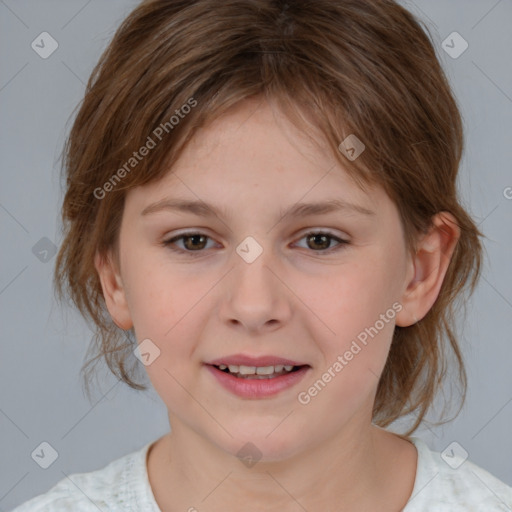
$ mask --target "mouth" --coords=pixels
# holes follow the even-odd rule
[[[221,358],[204,364],[214,378],[214,382],[219,383],[222,387],[241,398],[250,399],[260,399],[270,397],[296,386],[312,368],[311,365],[274,356],[252,357],[240,355]]]
[[[277,365],[261,366],[229,365],[221,364],[219,365],[211,365],[223,372],[231,375],[237,378],[246,379],[258,379],[262,380],[275,378],[295,372],[310,365]]]

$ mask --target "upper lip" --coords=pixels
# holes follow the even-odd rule
[[[233,365],[255,367],[274,366],[278,365],[301,366],[307,365],[306,363],[298,362],[293,360],[272,355],[268,355],[255,357],[242,354],[236,354],[228,356],[222,357],[208,362],[205,364],[217,366],[223,364],[228,366]]]

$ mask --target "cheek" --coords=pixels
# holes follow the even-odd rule
[[[395,255],[378,253],[374,250],[369,250],[355,261],[349,264],[341,266],[321,279],[316,278],[306,284],[300,293],[306,298],[305,302],[318,316],[326,328],[327,339],[331,338],[335,346],[339,346],[339,342],[345,342],[355,337],[366,328],[371,326],[389,309],[399,296],[397,284],[399,280]]]
[[[386,361],[393,334],[396,310],[400,307],[396,300],[399,262],[397,254],[385,251],[373,252],[369,249],[364,257],[358,258],[357,263],[343,267],[323,280],[320,287],[311,288],[317,291],[309,296],[314,304],[310,309],[320,312],[319,316],[323,323],[316,322],[317,343],[322,349],[324,360],[308,385],[313,385],[322,398],[317,401],[319,406],[322,402],[325,407],[333,407],[342,415],[356,409],[374,393],[381,373]],[[330,389],[324,393],[323,386]]]
[[[139,259],[132,275],[129,304],[137,340],[141,341],[148,338],[158,347],[159,354],[152,363],[144,367],[155,390],[166,404],[171,404],[178,410],[190,406],[190,396],[183,388],[193,391],[193,385],[190,381],[191,365],[196,363],[195,352],[198,341],[202,339],[201,326],[196,318],[204,313],[204,305],[201,300],[211,286],[204,280],[193,280],[170,269],[155,265],[146,265]],[[138,272],[137,268],[147,268],[150,270]],[[201,363],[197,361],[198,368]]]
[[[131,317],[138,335],[138,339],[147,338],[155,339],[158,343],[166,344],[173,336],[175,330],[188,320],[186,316],[206,291],[206,286],[199,283],[197,279],[192,280],[184,272],[181,276],[175,266],[171,266],[170,261],[161,257],[162,249],[135,248],[125,262],[125,270],[130,287],[127,291],[127,299]]]

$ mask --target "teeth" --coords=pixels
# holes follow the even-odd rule
[[[269,376],[275,374],[279,374],[285,372],[289,372],[293,369],[293,365],[281,365],[258,367],[253,366],[235,365],[226,365],[222,364],[218,366],[220,370],[225,370],[229,367],[229,372],[233,374],[237,374],[240,376]]]
[[[251,367],[240,365],[239,368],[239,373],[243,375],[254,375],[256,372],[256,367]]]
[[[270,374],[274,373],[274,369],[272,366],[269,366],[265,367],[258,367],[256,370],[256,374],[259,375],[272,375]]]

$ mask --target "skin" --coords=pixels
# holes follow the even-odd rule
[[[381,188],[361,189],[351,180],[339,161],[287,121],[275,105],[253,100],[236,105],[230,112],[199,131],[162,181],[128,191],[119,239],[120,267],[111,258],[95,257],[108,310],[118,327],[135,330],[138,342],[148,338],[160,349],[160,354],[145,370],[167,408],[172,431],[152,444],[147,461],[149,478],[157,503],[163,511],[185,510],[216,511],[236,510],[289,512],[298,510],[397,511],[404,507],[413,489],[418,452],[410,442],[371,424],[371,414],[378,382],[387,357],[395,324],[406,327],[421,319],[435,302],[459,233],[453,218],[444,212],[434,217],[432,230],[421,238],[415,255],[407,251],[397,208]],[[241,399],[222,388],[202,363],[236,353],[285,356],[312,366],[300,384],[265,399]],[[395,304],[400,303],[403,309],[306,405],[297,402],[297,394],[308,389],[348,349],[355,338]],[[200,200],[230,209],[230,217],[201,217],[193,214],[164,210],[142,217],[141,211],[153,202],[172,197]],[[298,202],[319,202],[338,197],[374,211],[370,216],[347,210],[303,218],[281,217],[280,211]],[[249,235],[264,249],[261,255],[248,265],[234,250]],[[242,464],[236,453],[249,441],[261,451],[261,458],[252,468]],[[180,239],[173,246],[190,253],[174,253],[162,243],[186,230],[206,234],[207,241]],[[328,230],[350,243],[340,245],[306,237],[306,233]]]

